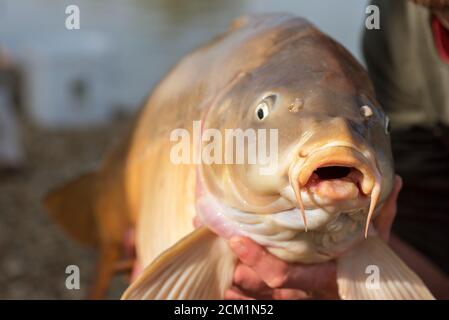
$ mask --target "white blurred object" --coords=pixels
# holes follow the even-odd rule
[[[20,139],[17,122],[11,109],[8,92],[0,87],[0,168],[16,168],[21,166],[23,162],[23,150],[20,143]]]
[[[114,110],[111,106],[114,102],[112,94],[115,90],[115,81],[116,75],[112,48],[106,38],[102,34],[94,33],[82,33],[78,31],[68,31],[60,35],[54,35],[45,39],[40,39],[28,44],[20,57],[21,70],[24,78],[24,94],[25,110],[30,118],[39,125],[51,128],[61,128],[87,126],[93,125],[107,121]]]

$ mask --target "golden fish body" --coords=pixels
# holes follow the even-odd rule
[[[139,115],[134,131],[127,141],[124,151],[106,161],[103,171],[108,172],[108,168],[120,168],[122,178],[115,181],[125,190],[117,199],[126,204],[126,215],[136,227],[137,258],[144,271],[123,295],[123,299],[222,299],[224,291],[231,285],[235,258],[226,241],[234,235],[248,236],[285,261],[309,263],[338,259],[338,283],[341,297],[346,299],[385,298],[433,298],[422,282],[368,227],[378,207],[391,191],[394,173],[389,138],[388,119],[378,103],[366,71],[344,48],[304,19],[290,15],[269,14],[242,18],[235,21],[227,32],[183,58],[156,87]],[[248,157],[261,147],[248,139],[239,144],[231,143],[235,137],[226,134],[229,130],[233,132],[274,134],[274,144],[269,143],[270,161],[237,161],[237,154],[241,152]],[[382,267],[387,278],[403,273],[407,283],[396,281],[397,287],[385,286],[373,295],[364,286],[365,266],[374,262]],[[195,231],[192,222],[196,215],[204,225]],[[219,161],[204,161],[204,153]],[[181,152],[183,161],[173,160]]]
[[[142,115],[138,131],[142,143],[134,151],[133,159],[144,153],[143,159],[159,159],[152,171],[164,175],[154,194],[148,195],[149,184],[144,182],[145,200],[138,222],[138,242],[143,263],[149,265],[123,295],[123,299],[220,299],[231,284],[235,258],[225,241],[234,236],[248,236],[285,261],[311,263],[337,259],[337,279],[340,296],[345,299],[433,299],[432,295],[418,277],[369,228],[370,222],[378,207],[391,191],[394,172],[390,147],[388,119],[377,102],[367,73],[344,48],[303,19],[287,15],[264,15],[238,19],[228,32],[181,60],[155,90]],[[250,161],[250,156],[264,146],[250,139],[260,132],[275,133],[274,145],[270,144],[269,149],[276,156],[268,161]],[[173,164],[173,141],[167,143],[167,136],[181,138],[180,129],[189,139],[187,161]],[[374,264],[382,270],[384,279],[376,290],[366,287],[366,268]],[[172,245],[171,241],[188,229],[190,221],[197,214],[203,225]],[[167,242],[161,242],[157,229],[166,225],[171,237],[161,236]],[[154,259],[154,255],[164,244],[172,246]],[[240,144],[234,140],[237,131],[246,137]],[[145,174],[135,174],[134,181],[145,179]],[[189,138],[199,130],[201,134],[199,140]],[[243,151],[244,161],[238,161],[238,151]]]
[[[382,176],[380,201],[391,191],[393,172],[389,138],[386,130],[387,120],[376,99],[366,72],[345,49],[305,20],[287,15],[268,15],[255,18],[242,19],[227,33],[183,59],[157,87],[140,117],[130,158],[130,181],[138,181],[143,187],[139,193],[148,199],[134,200],[138,204],[152,202],[149,206],[153,208],[155,198],[167,191],[177,201],[174,216],[164,203],[159,208],[162,221],[156,223],[170,228],[175,220],[190,227],[192,217],[198,213],[205,224],[222,236],[241,234],[248,236],[268,247],[275,254],[289,261],[316,262],[333,258],[362,237],[369,206],[371,193]],[[223,133],[228,129],[276,129],[278,133],[278,169],[270,175],[261,175],[258,164],[226,164],[176,165],[170,162],[170,148],[175,144],[168,140],[172,131],[182,127],[192,133],[193,121],[202,121],[202,130],[215,129]],[[152,246],[157,230],[148,230],[149,224],[156,224],[154,209],[139,211],[144,215],[138,223],[138,240],[139,252],[145,265],[154,259]],[[330,180],[321,185],[315,183],[314,189],[306,186],[316,168],[329,166],[350,168],[337,185]],[[150,193],[148,183],[154,184],[153,171],[162,169],[175,171],[190,178]],[[326,194],[326,189],[351,188],[349,197],[337,201]],[[188,194],[197,185],[196,170],[206,195],[185,194],[180,199],[173,190]],[[270,109],[266,119],[258,120],[255,111],[262,102]],[[223,220],[219,221],[206,212],[221,209]],[[304,169],[291,182],[293,166]],[[148,170],[148,162],[152,162],[157,152],[159,161]],[[301,216],[298,192],[304,207],[304,221]],[[232,230],[224,230],[220,224],[233,225]],[[368,108],[370,115],[364,115],[362,107]],[[305,233],[305,222],[309,229]],[[204,147],[210,141],[203,141]]]

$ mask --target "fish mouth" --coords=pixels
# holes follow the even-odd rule
[[[322,147],[304,157],[299,156],[297,161],[290,166],[289,173],[289,180],[292,187],[304,221],[307,231],[307,225],[304,205],[301,194],[304,190],[308,194],[320,198],[325,205],[329,205],[347,202],[356,203],[359,199],[358,203],[369,203],[369,207],[365,231],[365,237],[367,234],[370,221],[380,195],[381,185],[381,176],[375,159],[370,152],[363,153],[354,147],[344,146],[330,146],[328,147]]]
[[[363,174],[358,169],[354,167],[335,165],[324,165],[314,170],[303,187],[310,193],[317,195],[321,198],[326,199],[329,203],[341,201],[354,200],[358,198],[367,198],[361,187],[361,185],[363,178]]]

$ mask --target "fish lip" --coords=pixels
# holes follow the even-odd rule
[[[315,171],[320,168],[334,166],[341,166],[348,167],[361,173],[362,177],[357,180],[359,189],[362,196],[366,196],[370,194],[374,186],[376,167],[373,161],[356,148],[352,146],[343,145],[341,146],[331,146],[318,148],[317,150],[311,152],[304,158],[293,165],[300,165],[299,172],[297,177],[299,185],[302,187],[307,187]]]

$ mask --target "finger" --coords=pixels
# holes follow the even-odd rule
[[[334,261],[327,262],[316,264],[305,265],[299,264],[292,264],[289,269],[285,284],[282,286],[286,288],[300,289],[307,292],[321,292],[325,291],[334,292],[338,291],[336,280],[336,265]]]
[[[276,288],[282,286],[285,282],[288,268],[288,264],[270,254],[263,248],[249,238],[236,237],[230,240],[230,245],[232,249],[237,255],[241,262],[253,269],[258,276],[271,288]]]
[[[335,288],[336,278],[336,268],[335,263],[329,262],[312,265],[289,264],[279,259],[268,252],[263,248],[250,239],[246,238],[237,237],[230,240],[230,244],[232,249],[243,263],[252,268],[259,277],[271,288],[286,288],[299,289],[307,291],[323,290],[329,287]]]
[[[231,288],[231,289],[226,290],[224,294],[224,299],[227,300],[254,300],[254,298],[247,296],[244,294],[239,290],[235,288]]]
[[[272,298],[276,300],[301,300],[310,299],[311,297],[304,291],[296,289],[274,289],[273,291]]]
[[[380,237],[386,241],[388,241],[390,234],[391,228],[396,215],[397,209],[397,199],[400,191],[402,187],[402,180],[400,176],[396,175],[395,177],[393,189],[391,193],[382,207],[379,216],[375,219],[374,224],[378,232]]]
[[[263,291],[267,291],[268,287],[257,274],[255,271],[248,266],[241,263],[236,266],[234,274],[234,284],[246,291],[257,293]]]

